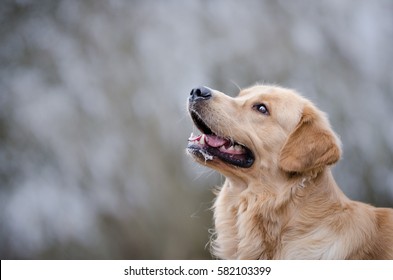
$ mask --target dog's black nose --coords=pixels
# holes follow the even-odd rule
[[[189,97],[190,101],[195,101],[199,99],[203,99],[206,100],[212,97],[212,93],[211,89],[201,86],[203,87],[199,87],[192,89],[192,90]]]

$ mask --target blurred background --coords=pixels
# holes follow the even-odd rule
[[[388,207],[393,207],[393,4],[391,0],[314,1],[207,1],[45,0],[0,0],[0,258],[6,259],[211,259],[207,245],[211,218],[212,186],[223,183],[223,178],[215,172],[199,166],[184,154],[187,140],[193,126],[187,115],[185,103],[191,88],[203,84],[235,96],[240,87],[266,82],[297,89],[328,113],[333,127],[341,137],[344,147],[344,157],[333,170],[340,187],[350,198]]]

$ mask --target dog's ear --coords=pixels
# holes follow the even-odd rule
[[[317,111],[311,104],[307,104],[304,108],[300,121],[295,129],[290,135],[281,151],[279,162],[281,169],[288,172],[295,173],[302,173],[315,170],[320,170],[327,165],[335,164],[340,159],[341,153],[340,142],[338,138],[331,129],[329,123],[322,113]]]

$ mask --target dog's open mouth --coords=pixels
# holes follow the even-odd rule
[[[204,158],[205,161],[214,159],[215,157],[226,163],[236,166],[246,168],[250,167],[254,161],[254,157],[250,149],[243,145],[226,137],[222,137],[215,134],[209,127],[195,112],[191,112],[191,116],[195,124],[202,133],[202,134],[196,136],[192,134],[188,140],[189,143],[187,148],[192,153]]]

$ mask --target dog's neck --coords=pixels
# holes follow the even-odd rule
[[[289,202],[291,199],[295,199],[306,196],[305,195],[329,197],[333,201],[347,199],[341,190],[337,185],[331,171],[330,167],[325,167],[325,168],[316,172],[311,172],[304,174],[289,175],[282,172],[278,172],[265,176],[266,175],[261,176],[259,180],[251,180],[249,183],[242,178],[226,178],[226,182],[225,185],[235,193],[240,193],[247,190],[256,194],[260,194],[273,199],[278,199]]]

